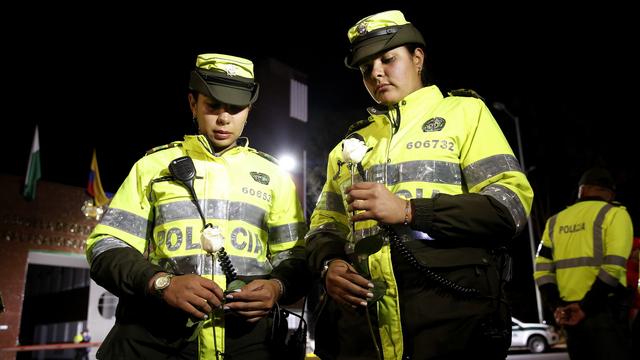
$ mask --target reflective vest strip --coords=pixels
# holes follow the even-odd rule
[[[316,205],[316,209],[321,210],[331,211],[338,212],[344,215],[345,209],[343,203],[342,197],[338,194],[334,192],[328,192],[326,191],[321,193],[321,194]]]
[[[300,240],[298,239],[303,239],[307,231],[307,227],[305,223],[299,222],[301,223],[294,223],[286,224],[278,226],[271,227],[269,230],[269,236],[268,240],[270,244],[277,244]]]
[[[463,169],[464,178],[469,189],[470,188],[499,174],[510,171],[516,171],[521,172],[521,169],[517,159],[513,155],[507,154],[498,154],[480,160],[468,165],[468,166]]]
[[[504,206],[505,206],[510,213],[516,226],[516,231],[519,232],[523,227],[527,219],[524,207],[518,196],[511,190],[501,185],[493,184],[484,188],[479,194],[490,196],[495,199]]]
[[[602,225],[604,221],[606,214],[611,210],[613,206],[611,204],[607,204],[602,207],[595,219],[593,226],[593,252],[596,265],[601,265],[603,260],[603,253],[604,249],[603,244],[603,237]]]
[[[169,271],[179,274],[187,274],[212,275],[212,263],[210,255],[202,253],[202,254],[183,256],[177,256],[170,258],[165,258],[157,259],[157,264]],[[238,256],[234,255],[229,255],[232,264],[238,275],[245,275],[249,276],[270,274],[272,270],[272,264],[268,261],[259,261],[255,258]],[[215,267],[215,275],[222,275],[224,274],[218,262]]]
[[[121,240],[114,237],[106,237],[97,241],[92,247],[89,256],[88,262],[91,264],[94,258],[106,251],[117,248],[122,248],[131,247],[130,245]]]
[[[543,285],[551,283],[553,284],[557,284],[555,276],[551,275],[545,275],[536,279],[536,283],[538,286],[539,287]]]
[[[461,185],[462,181],[461,176],[460,165],[456,163],[434,160],[422,160],[418,161],[411,161],[394,164],[380,164],[372,166],[366,170],[365,176],[369,182],[385,183],[388,185],[394,185],[407,182],[425,182],[454,185]],[[387,178],[385,182],[385,168],[387,173]]]
[[[341,239],[346,239],[349,232],[349,228],[341,223],[335,222],[328,222],[310,230],[305,237],[306,240],[312,237],[317,234],[323,233],[327,233]]]
[[[554,263],[539,263],[538,261],[535,265],[535,271],[544,271],[555,272],[555,268]]]
[[[265,219],[266,211],[258,206],[244,202],[215,199],[208,199],[204,200],[200,200],[200,204],[207,219],[236,220],[242,221],[267,231]],[[192,201],[179,201],[160,205],[155,224],[157,226],[174,221],[200,219],[198,211]]]
[[[273,267],[277,267],[281,262],[285,260],[292,259],[306,260],[305,248],[300,246],[296,246],[296,247],[283,251],[277,253],[271,257],[271,263]]]
[[[112,207],[108,209],[101,221],[99,225],[105,225],[125,232],[142,239],[146,238],[148,231],[148,229],[151,224],[148,220],[140,216],[122,209]]]
[[[557,221],[557,215],[554,215],[549,221],[548,235],[551,243],[553,246],[554,238],[554,234],[553,230]]]
[[[613,287],[615,287],[619,284],[619,280],[618,279],[614,277],[603,269],[600,269],[598,273],[597,277],[605,283]]]

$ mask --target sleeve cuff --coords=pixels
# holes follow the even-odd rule
[[[430,198],[418,198],[416,199],[412,199],[410,200],[413,211],[413,215],[412,220],[410,225],[412,229],[429,233],[432,227],[434,214],[434,199]]]

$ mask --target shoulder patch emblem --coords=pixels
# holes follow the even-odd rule
[[[435,117],[428,120],[423,124],[422,129],[425,132],[430,132],[441,131],[444,127],[446,123],[445,119],[441,117]]]
[[[368,126],[373,123],[373,121],[369,119],[364,119],[366,120],[361,120],[349,126],[349,127],[347,131],[347,135],[351,134],[355,132]]]
[[[484,98],[480,96],[477,92],[471,89],[456,89],[449,92],[447,93],[451,96],[474,97],[484,101]]]
[[[277,165],[279,164],[278,160],[274,157],[266,153],[259,151],[255,150],[251,150],[253,151],[258,155],[267,160]]]
[[[250,172],[251,177],[257,182],[266,185],[268,185],[270,181],[270,177],[266,174],[252,171],[253,172]]]
[[[149,155],[158,151],[167,149],[175,147],[182,147],[182,143],[181,141],[178,141],[155,147],[149,150],[145,153],[145,155]]]

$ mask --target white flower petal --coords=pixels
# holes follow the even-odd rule
[[[208,227],[203,230],[201,237],[201,244],[203,249],[209,253],[214,253],[220,250],[224,245],[224,238],[221,233],[220,229],[217,227]]]
[[[363,159],[368,149],[365,143],[358,139],[354,138],[351,138],[343,140],[343,152],[342,150],[343,160],[347,163],[360,163]]]

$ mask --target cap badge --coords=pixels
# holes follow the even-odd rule
[[[364,23],[360,23],[357,27],[357,31],[359,35],[363,35],[367,33],[367,26],[366,22],[362,22]]]
[[[441,117],[435,117],[428,120],[423,124],[422,129],[425,132],[430,132],[441,131],[444,127],[446,123],[445,119]]]
[[[224,69],[227,75],[230,76],[235,76],[238,74],[238,70],[239,70],[237,66],[233,64],[225,64],[224,67]]]

